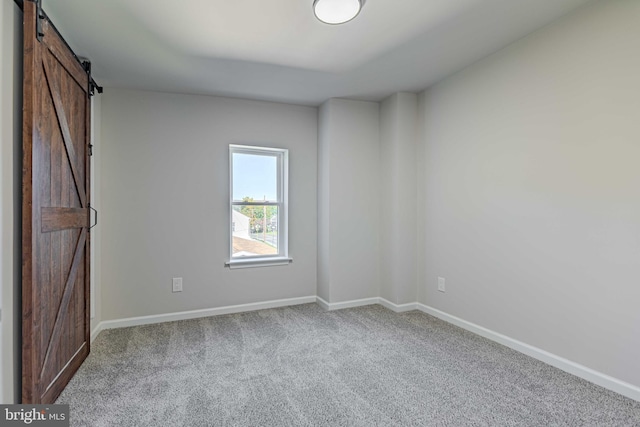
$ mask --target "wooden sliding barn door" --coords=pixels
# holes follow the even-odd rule
[[[22,314],[23,318],[22,373],[22,403],[53,403],[89,353],[90,322],[89,315],[89,176],[90,100],[88,95],[90,77],[45,15],[37,22],[38,7],[33,1],[24,1],[24,8],[23,203],[23,249]]]

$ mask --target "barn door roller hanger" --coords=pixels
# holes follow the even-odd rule
[[[31,0],[35,3],[37,12],[36,15],[36,37],[39,42],[42,42],[45,35],[43,23],[47,16],[42,7],[42,0]],[[97,84],[91,75],[91,61],[84,59],[76,58],[86,71],[89,77],[89,85],[88,92],[89,96],[95,95],[96,90],[99,94],[103,93],[103,88]],[[63,36],[59,37],[64,40]]]

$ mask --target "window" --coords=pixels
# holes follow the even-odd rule
[[[287,224],[288,168],[288,150],[250,146],[230,145],[230,260],[226,263],[231,268],[264,266],[288,264],[291,260],[288,256]]]

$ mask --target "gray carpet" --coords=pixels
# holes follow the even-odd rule
[[[103,331],[95,341],[91,354],[56,403],[70,403],[72,426],[411,426],[640,426],[640,404],[420,312],[397,314],[378,306],[326,312],[314,304],[154,325]]]

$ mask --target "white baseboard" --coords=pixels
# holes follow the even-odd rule
[[[164,314],[135,317],[114,320],[102,321],[94,329],[91,334],[91,342],[103,330],[168,322],[200,318],[219,315],[247,312],[266,309],[312,303],[316,303],[316,296],[303,297],[286,299],[221,307]]]
[[[98,335],[103,329],[102,326],[102,322],[101,322],[91,331],[90,338],[90,343],[93,343]]]
[[[397,304],[391,302],[383,298],[379,298],[379,302],[378,303],[384,307],[397,313],[401,313],[411,311],[417,309],[417,303],[413,303]]]
[[[625,382],[551,353],[475,324],[423,304],[417,303],[417,309],[440,319],[515,350],[576,376],[637,401],[640,401],[640,387]]]
[[[364,306],[378,304],[380,299],[377,297],[354,300],[336,303],[330,303],[320,297],[316,297],[317,303],[324,309],[330,311]]]
[[[324,310],[330,311],[364,306],[378,304],[397,313],[405,312],[417,309],[417,303],[395,304],[383,298],[379,297],[368,298],[335,303],[330,303],[320,297],[317,297],[317,302]]]
[[[316,298],[316,303],[322,308],[327,311],[331,311],[331,308],[329,303],[325,300],[318,296]]]

